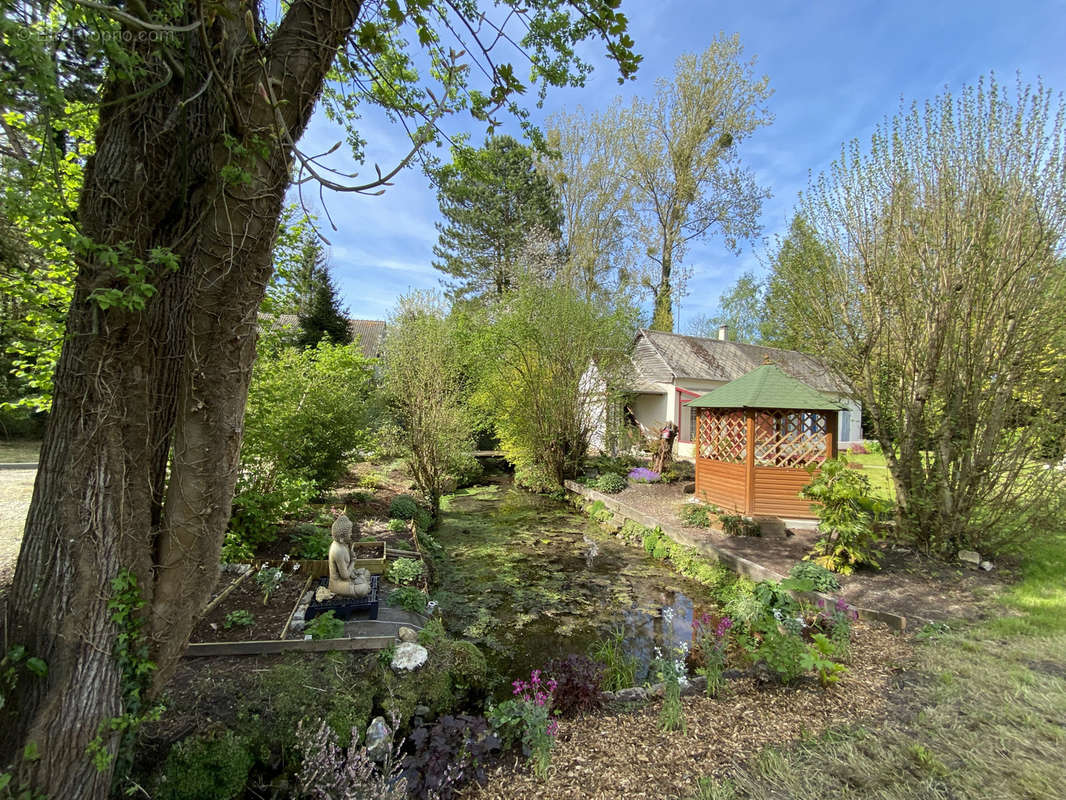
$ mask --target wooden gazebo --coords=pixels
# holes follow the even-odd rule
[[[799,497],[800,490],[812,480],[806,468],[837,456],[837,417],[840,404],[788,375],[772,364],[767,364],[688,403],[688,408],[697,408],[695,496],[731,512],[752,516],[813,518],[809,502]]]

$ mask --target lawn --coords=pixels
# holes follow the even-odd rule
[[[872,491],[877,496],[889,501],[895,501],[895,490],[891,474],[887,466],[886,460],[882,454],[869,453],[863,454],[847,453],[849,464],[860,464],[862,468],[856,470],[867,477],[870,481]]]
[[[899,691],[894,713],[877,726],[837,728],[791,748],[766,748],[734,770],[705,779],[696,800],[773,797],[806,800],[853,797],[911,800],[922,798],[1022,798],[1059,800],[1066,785],[1066,595],[1066,536],[1061,531],[1049,534],[1029,551],[1020,582],[1000,596],[1002,615],[971,627],[928,629],[919,634],[918,669],[899,677],[907,689]]]
[[[20,463],[37,462],[41,442],[37,440],[0,440],[0,463]]]

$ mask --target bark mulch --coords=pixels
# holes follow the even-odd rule
[[[860,625],[854,627],[852,666],[836,686],[822,690],[812,678],[793,686],[762,688],[752,677],[730,682],[726,694],[717,700],[702,696],[682,698],[687,726],[686,732],[661,732],[658,720],[661,701],[654,701],[636,711],[604,711],[562,723],[548,780],[540,783],[525,764],[498,767],[484,787],[472,787],[462,797],[479,800],[513,800],[543,798],[583,800],[684,798],[693,795],[699,777],[721,775],[769,745],[784,746],[800,738],[818,734],[829,727],[881,718],[891,713],[890,697],[901,673],[911,662],[911,649],[905,639]]]
[[[928,557],[903,544],[886,539],[878,545],[881,570],[861,569],[848,576],[840,576],[843,597],[853,605],[898,613],[919,624],[927,621],[957,619],[980,620],[1000,611],[990,600],[1014,578],[1015,565],[1008,562],[997,563],[993,572],[986,572]],[[731,537],[717,530],[682,527],[677,510],[691,495],[684,495],[681,483],[634,485],[613,497],[665,523],[680,527],[724,550],[752,561],[784,575],[811,550],[818,534],[812,529],[792,528],[787,536]]]

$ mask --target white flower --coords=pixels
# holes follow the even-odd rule
[[[286,553],[283,557],[282,562],[283,564],[287,563],[290,559],[290,555]]]

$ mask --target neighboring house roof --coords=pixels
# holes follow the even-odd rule
[[[349,330],[353,338],[358,337],[363,354],[369,358],[379,358],[382,353],[386,329],[386,322],[379,320],[370,320],[348,319]],[[259,320],[264,323],[271,323],[270,328],[275,329],[299,326],[299,317],[294,314],[275,314],[259,313]]]
[[[711,391],[688,403],[688,407],[713,408],[781,409],[838,411],[841,405],[802,382],[787,375],[774,364],[768,364],[757,368],[743,376]]]
[[[638,334],[632,358],[635,372],[631,385],[638,392],[640,386],[654,382],[674,382],[685,379],[729,382],[740,378],[768,361],[779,367],[782,372],[817,390],[843,393],[848,391],[840,381],[836,380],[827,368],[812,356],[800,352],[718,339],[683,335],[651,330],[641,330]]]

